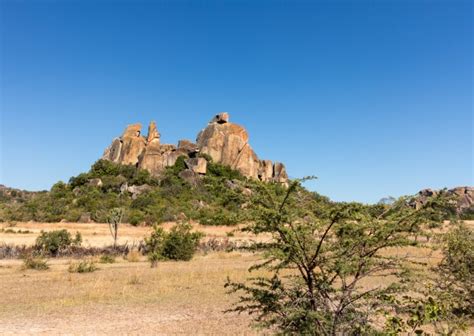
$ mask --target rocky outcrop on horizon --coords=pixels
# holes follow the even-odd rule
[[[469,211],[474,213],[474,187],[466,186],[449,189],[438,190],[428,189],[424,189],[418,192],[418,193],[409,204],[417,209],[421,207],[428,201],[430,197],[436,196],[442,193],[446,193],[447,196],[453,197],[456,202],[456,206],[455,207],[458,214],[464,213]]]
[[[220,163],[238,171],[244,176],[267,182],[277,182],[285,184],[289,181],[285,167],[282,163],[265,160],[260,160],[249,144],[249,137],[245,128],[229,121],[229,114],[224,112],[215,115],[204,129],[198,135],[195,143],[188,140],[179,140],[178,145],[160,144],[160,135],[154,121],[150,123],[146,137],[141,134],[141,124],[134,124],[127,126],[122,136],[113,140],[112,144],[106,149],[102,158],[111,161],[122,164],[134,165],[140,168],[148,170],[152,175],[160,177],[166,167],[173,166],[181,155],[186,158],[185,163],[188,169],[188,174],[206,174],[207,166],[206,155],[212,158],[213,162]]]

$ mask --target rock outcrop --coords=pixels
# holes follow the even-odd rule
[[[249,137],[246,130],[240,126],[229,122],[229,115],[226,113],[221,113],[213,117],[206,128],[199,133],[197,139],[197,145],[201,153],[209,155],[214,161],[230,167],[241,172],[245,176],[255,178],[264,181],[274,181],[284,183],[288,182],[288,177],[284,165],[280,163],[273,164],[268,160],[260,160],[249,144]]]
[[[456,187],[456,188],[440,190],[424,189],[418,192],[418,194],[414,197],[410,203],[410,205],[418,209],[424,205],[429,199],[431,197],[439,195],[440,193],[444,193],[448,196],[452,196],[456,204],[456,212],[459,214],[469,211],[474,213],[474,187],[465,186],[463,187]]]
[[[186,140],[180,140],[177,146],[160,143],[160,134],[157,129],[156,123],[152,121],[149,126],[147,137],[141,136],[141,124],[134,124],[128,126],[121,137],[114,139],[111,145],[106,149],[102,158],[111,161],[123,164],[130,164],[149,171],[153,175],[159,177],[164,171],[166,167],[174,165],[179,156],[187,157],[185,162],[190,173],[202,175],[207,172],[207,161],[202,157],[198,157],[199,153],[205,154],[212,158],[213,162],[221,163],[239,171],[244,176],[261,180],[267,182],[273,181],[285,184],[289,181],[284,164],[277,162],[273,163],[269,160],[260,160],[249,144],[249,137],[247,131],[241,126],[230,122],[228,113],[224,112],[215,115],[204,129],[198,134],[196,143]]]

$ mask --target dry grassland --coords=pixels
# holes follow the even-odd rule
[[[189,262],[160,262],[157,268],[152,269],[144,256],[137,263],[118,258],[115,264],[98,264],[99,268],[96,272],[83,274],[68,273],[69,259],[49,259],[50,270],[45,271],[21,270],[22,260],[0,260],[0,335],[55,335],[59,334],[80,335],[101,335],[106,334],[125,335],[157,335],[172,334],[195,335],[252,335],[264,333],[249,326],[251,319],[248,315],[224,314],[224,310],[229,309],[237,297],[226,295],[223,285],[228,277],[240,282],[249,277],[248,268],[259,260],[257,256],[245,253],[212,252],[206,255],[198,254]],[[0,243],[32,245],[40,231],[64,228],[72,232],[81,231],[84,246],[102,246],[111,244],[112,240],[106,224],[49,223],[17,223],[11,230],[28,230],[32,233],[10,233],[0,232]],[[195,229],[205,233],[207,238],[242,240],[255,238],[236,231],[231,238],[227,234],[236,229],[231,227],[210,227],[194,225]],[[440,255],[421,248],[385,251],[388,254],[408,255],[417,260],[433,265],[439,261]],[[122,225],[119,232],[120,244],[137,242],[150,233],[151,228]],[[373,278],[374,285],[390,279]],[[172,227],[172,223],[165,223],[166,228]]]
[[[250,316],[222,313],[230,307],[236,298],[225,294],[224,284],[228,276],[235,280],[243,280],[249,276],[247,269],[259,259],[251,254],[215,252],[204,255],[198,253],[191,262],[162,262],[153,270],[143,256],[139,262],[130,262],[120,258],[113,264],[98,264],[99,270],[93,273],[79,274],[67,272],[71,259],[49,259],[50,270],[45,271],[21,270],[22,260],[0,260],[0,335],[25,335],[29,334],[52,335],[62,334],[83,335],[115,334],[120,335],[149,335],[172,334],[195,335],[255,335],[259,332],[249,326]],[[41,230],[67,229],[72,232],[81,231],[84,246],[102,246],[111,244],[112,240],[107,224],[47,223],[17,223],[11,230],[28,230],[32,233],[0,233],[0,243],[32,245]],[[119,242],[132,244],[141,240],[150,233],[151,228],[121,225]],[[229,239],[226,234],[236,229],[228,227],[202,227],[196,224],[194,228],[205,233],[207,239],[216,238],[235,240],[248,238],[237,232]],[[169,228],[174,223],[165,223],[164,227]]]

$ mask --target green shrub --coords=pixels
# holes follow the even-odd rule
[[[240,219],[238,215],[229,211],[222,209],[202,209],[199,214],[199,222],[204,225],[224,225],[233,226],[239,223]]]
[[[168,259],[175,260],[182,260],[187,261],[191,259],[195,252],[197,248],[199,241],[202,237],[202,233],[196,232],[191,232],[192,227],[190,224],[186,224],[182,223],[174,226],[168,234],[165,243],[163,251],[163,255]]]
[[[177,176],[180,172],[186,169],[186,165],[185,163],[186,157],[182,155],[178,157],[174,165],[170,167],[167,167],[167,173],[170,174]]]
[[[90,174],[88,173],[82,173],[75,177],[71,177],[69,181],[69,186],[70,184],[71,189],[75,189],[73,188],[78,187],[85,185],[89,182]]]
[[[145,239],[145,244],[148,254],[148,258],[152,265],[153,268],[159,260],[182,260],[186,261],[190,260],[196,251],[197,247],[202,236],[202,233],[198,232],[191,232],[192,226],[186,223],[181,223],[174,226],[169,233],[165,232],[161,227],[154,226],[154,230],[150,236],[151,237]]]
[[[55,256],[61,251],[65,250],[72,246],[78,246],[82,243],[82,238],[81,234],[77,231],[75,238],[73,239],[70,233],[67,230],[64,229],[60,230],[56,230],[48,232],[41,231],[41,235],[37,237],[35,245],[35,249],[44,253]]]
[[[115,263],[115,255],[105,254],[101,256],[99,262],[103,264],[108,264]]]
[[[120,165],[107,160],[103,160],[101,159],[94,163],[91,168],[90,172],[93,177],[113,176],[117,176],[119,174],[120,170]]]
[[[120,175],[116,176],[104,176],[101,178],[103,183],[101,187],[101,189],[105,192],[111,192],[109,191],[115,192],[119,192],[121,187],[127,180],[124,176]]]
[[[149,171],[142,169],[136,169],[133,175],[130,180],[130,184],[137,185],[149,184],[152,180]]]
[[[154,225],[154,229],[149,238],[145,238],[145,247],[147,252],[148,258],[151,263],[151,267],[156,267],[158,261],[164,259],[163,252],[167,236],[167,233],[160,227]]]
[[[207,176],[214,177],[222,177],[229,180],[237,179],[238,180],[243,180],[245,179],[242,174],[238,171],[233,169],[228,166],[216,163],[208,162],[207,169]]]
[[[145,218],[144,213],[139,210],[133,210],[128,214],[128,218],[127,219],[129,224],[136,226],[143,222]]]
[[[94,262],[90,260],[83,260],[79,262],[72,262],[69,266],[68,271],[71,273],[86,273],[93,272],[98,269],[97,268]]]
[[[47,265],[47,261],[43,259],[38,257],[34,257],[30,255],[24,258],[23,263],[23,269],[43,270],[45,270],[49,269],[49,266]]]

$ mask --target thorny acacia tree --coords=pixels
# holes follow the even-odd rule
[[[312,195],[302,190],[298,180],[279,196],[268,191],[268,186],[262,185],[255,201],[259,219],[245,229],[255,234],[267,233],[273,237],[269,242],[255,243],[253,248],[264,252],[265,261],[250,270],[263,268],[270,272],[271,277],[253,277],[246,283],[236,283],[229,280],[226,285],[231,291],[241,293],[239,304],[230,311],[256,313],[256,321],[261,325],[285,334],[324,335],[356,335],[390,331],[390,324],[385,325],[386,316],[399,309],[396,297],[399,293],[408,292],[406,288],[409,262],[407,256],[383,253],[388,249],[401,248],[417,244],[413,237],[428,222],[441,220],[437,200],[433,200],[417,211],[406,206],[405,200],[400,200],[391,206],[375,213],[370,207],[355,203],[329,205],[324,202],[317,202]]]

